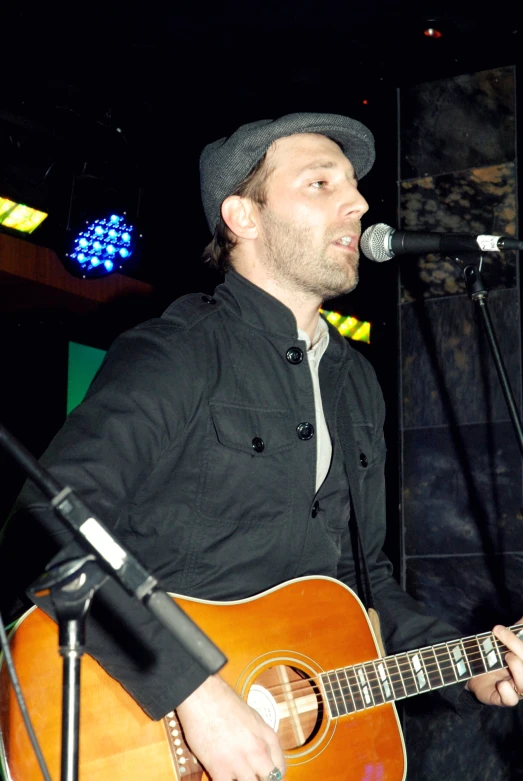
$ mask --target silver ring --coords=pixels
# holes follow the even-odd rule
[[[279,768],[278,767],[274,767],[270,772],[267,777],[267,781],[282,781],[282,774]]]

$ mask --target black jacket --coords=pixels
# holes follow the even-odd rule
[[[455,634],[449,626],[423,615],[419,606],[401,590],[392,576],[390,563],[381,552],[385,534],[383,399],[371,365],[331,327],[329,346],[320,363],[322,401],[333,444],[333,462],[327,479],[315,496],[316,445],[313,388],[303,342],[298,341],[295,318],[288,308],[232,271],[213,296],[189,295],[174,302],[162,316],[125,333],[115,341],[84,402],[73,411],[41,460],[62,484],[73,486],[92,509],[159,579],[166,590],[208,599],[235,599],[248,596],[295,577],[320,573],[339,578],[355,590],[355,568],[348,529],[349,496],[336,415],[341,394],[345,394],[354,424],[357,464],[364,515],[359,521],[388,652],[436,643]],[[97,599],[88,628],[88,650],[123,685],[153,718],[160,718],[183,700],[207,675],[155,624],[141,605],[135,604],[114,584],[108,582]],[[25,486],[10,524],[9,556],[15,545],[31,546],[31,559],[23,578],[36,575],[56,550],[62,560],[76,548],[30,486]],[[39,516],[46,533],[28,517],[27,509]]]

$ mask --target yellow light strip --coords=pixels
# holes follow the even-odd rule
[[[370,343],[371,323],[366,321],[360,321],[356,318],[349,316],[344,316],[336,312],[320,309],[320,313],[323,314],[327,321],[331,323],[342,335],[356,341],[362,341],[366,343]]]
[[[0,225],[25,233],[31,233],[47,218],[48,214],[37,210],[22,204],[19,204],[6,198],[0,197]]]

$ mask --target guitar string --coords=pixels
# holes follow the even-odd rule
[[[411,665],[406,658],[407,652],[403,654],[396,655],[360,663],[344,668],[339,668],[329,671],[331,673],[341,673],[345,674],[347,670],[355,675],[355,668],[360,667],[368,667],[373,675],[373,681],[378,680],[377,673],[373,670],[374,664],[382,661],[387,662],[388,678],[393,684],[404,679],[401,671],[407,671],[408,677],[412,679],[415,674],[412,669]],[[439,670],[443,673],[451,671],[453,678],[453,682],[459,682],[460,678],[456,678],[454,671],[455,666],[449,659],[449,663],[444,663],[441,658],[431,664],[427,664],[427,660],[424,658],[426,672],[430,670],[434,672],[438,671],[438,678],[444,677],[439,675]],[[480,659],[483,665],[483,657],[480,651],[474,656],[467,654],[467,659],[473,664]],[[496,644],[501,654],[509,650],[497,640]],[[398,672],[392,672],[388,667],[391,662],[398,668]],[[302,678],[301,681],[316,681],[318,676],[307,678]],[[447,647],[443,646],[437,648],[450,654],[450,650]],[[471,647],[478,644],[470,641],[466,644]],[[411,657],[420,651],[411,651],[408,655]],[[448,645],[452,645],[454,641],[450,641]],[[294,682],[295,686],[301,682]],[[398,659],[398,657],[406,657],[402,659]]]
[[[407,659],[397,661],[399,656],[408,656],[406,652],[402,654],[370,660],[343,668],[337,668],[318,675],[306,677],[284,684],[280,683],[263,687],[269,691],[274,691],[277,697],[278,691],[283,696],[291,690],[293,694],[304,692],[311,693],[312,683],[319,687],[319,679],[329,673],[345,675],[348,691],[360,701],[362,697],[361,690],[356,677],[356,668],[365,667],[366,672],[372,674],[367,679],[371,688],[381,692],[380,680],[377,672],[374,668],[374,663],[385,662],[387,669],[387,680],[391,683],[393,688],[400,686],[408,694],[405,683],[412,685],[412,681],[416,674]],[[501,657],[510,650],[494,636],[486,633],[481,635],[445,643],[429,649],[419,649],[407,653],[411,657],[417,653],[423,657],[422,651],[433,650],[444,651],[450,655],[451,651],[447,646],[458,646],[463,645],[464,649],[476,647],[479,651],[475,656],[467,654],[466,659],[473,664],[479,660],[484,667],[483,656],[479,648],[478,638],[492,639]],[[426,672],[430,678],[429,668],[437,674],[438,679],[443,679],[443,684],[459,682],[460,678],[456,678],[455,666],[452,662],[444,664],[441,659],[439,666],[436,661],[429,666],[424,658]],[[336,700],[343,701],[344,696],[339,679],[333,683],[340,690],[340,695],[333,693]],[[443,676],[444,672],[450,672],[453,677],[452,681],[445,682]],[[392,672],[388,666],[391,662],[396,664],[399,672]],[[347,673],[351,673],[354,677],[356,683],[349,681]],[[523,628],[519,625],[510,629],[514,630]],[[419,687],[414,683],[416,690],[411,693],[416,694]],[[441,688],[439,682],[436,688]]]

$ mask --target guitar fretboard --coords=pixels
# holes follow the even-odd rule
[[[330,713],[333,718],[433,690],[498,669],[506,667],[505,658],[508,649],[491,633],[484,633],[367,662],[327,672],[320,675]],[[523,625],[510,627],[519,637],[523,638]]]

